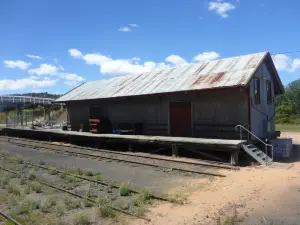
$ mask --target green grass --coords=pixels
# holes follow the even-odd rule
[[[286,132],[300,132],[300,125],[296,125],[286,124],[287,125],[280,124],[276,124],[276,129],[277,131]]]

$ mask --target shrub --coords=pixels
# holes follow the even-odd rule
[[[93,176],[93,173],[92,169],[89,169],[85,171],[85,175],[88,176]]]
[[[3,187],[4,188],[7,184],[8,186],[8,184],[10,180],[10,179],[9,175],[4,175],[0,177],[0,181],[1,187]]]
[[[24,162],[23,158],[19,157],[16,157],[15,159],[18,164],[23,164]]]
[[[123,196],[128,196],[129,192],[129,188],[127,183],[122,183],[119,188],[120,195]]]

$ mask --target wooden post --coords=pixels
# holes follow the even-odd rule
[[[5,111],[6,119],[6,127],[8,127],[8,112],[7,107]]]
[[[238,165],[238,159],[239,151],[237,150],[232,150],[231,155],[231,160],[230,161],[231,165]]]
[[[177,157],[178,155],[178,146],[175,144],[173,144],[172,147],[172,155],[173,157]]]
[[[128,149],[129,152],[133,152],[133,148],[131,143],[130,142]]]

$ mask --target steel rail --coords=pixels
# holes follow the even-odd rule
[[[133,156],[139,158],[149,159],[165,161],[169,162],[180,163],[190,165],[202,166],[207,167],[213,167],[225,169],[235,170],[239,170],[241,168],[237,167],[231,166],[227,164],[216,162],[210,161],[206,161],[209,163],[194,162],[182,161],[173,159],[169,159],[153,156],[146,156],[123,152],[118,151],[118,152],[110,150],[104,149],[99,149],[87,147],[77,146],[71,145],[73,146],[64,146],[62,145],[49,142],[42,141],[30,140],[22,138],[17,138],[9,137],[9,139],[19,140],[24,141],[36,143],[44,143],[50,145],[61,147],[65,147],[77,149],[88,150],[97,152],[101,152],[119,155]],[[2,138],[1,136],[0,139]]]
[[[173,167],[167,167],[153,164],[140,162],[130,160],[113,158],[114,157],[101,156],[93,154],[80,152],[76,152],[67,150],[60,150],[43,146],[38,146],[39,148],[48,149],[52,151],[54,151],[62,153],[70,153],[72,154],[86,156],[90,157],[107,159],[112,160],[140,165],[148,166],[152,167],[165,169],[173,171],[171,170],[182,172],[186,172],[204,175],[214,176],[223,177],[227,177],[224,175],[215,173],[203,172],[192,170],[185,169]],[[30,144],[15,143],[7,141],[10,143],[22,146],[29,146],[37,148],[35,147],[38,147]]]
[[[14,225],[23,225],[11,217],[7,215],[1,211],[0,210],[0,215],[5,218],[5,219],[14,223]]]
[[[81,195],[71,191],[65,189],[48,183],[44,181],[36,179],[32,179],[28,177],[29,176],[23,176],[23,174],[13,171],[2,166],[0,166],[0,169],[18,175],[19,177],[23,177],[29,180],[33,180],[38,182],[44,185],[52,188],[69,194],[79,198],[88,200],[89,201],[97,204],[98,202],[94,199]],[[111,208],[111,209],[124,214],[141,219],[145,220],[149,222],[151,221],[151,219],[133,214],[124,210],[117,208],[113,206],[107,205],[107,207]]]

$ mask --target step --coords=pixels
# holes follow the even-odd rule
[[[258,162],[263,165],[266,165],[266,163],[272,162],[272,159],[267,155],[260,149],[256,147],[256,146],[252,144],[246,145],[242,144],[243,149]]]

